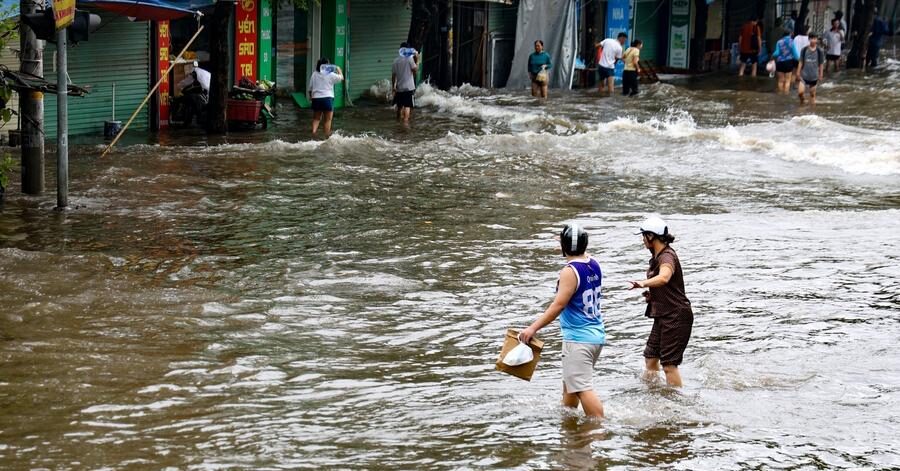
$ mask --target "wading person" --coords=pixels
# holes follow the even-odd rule
[[[527,67],[531,83],[531,95],[534,97],[547,98],[548,94],[549,80],[549,70],[552,66],[551,58],[549,54],[544,51],[544,44],[542,40],[536,40],[534,43],[534,52],[529,55]]]
[[[866,59],[866,67],[877,67],[880,50],[884,43],[884,36],[890,34],[890,30],[884,18],[880,16],[876,16],[872,25],[871,37],[869,37],[869,41]]]
[[[617,35],[617,39],[607,38],[602,41],[600,45],[602,50],[599,64],[598,64],[599,90],[601,92],[607,91],[611,96],[614,92],[615,78],[615,66],[617,61],[622,59],[623,55],[623,46],[627,40],[627,33],[621,32]]]
[[[747,65],[751,65],[751,76],[756,76],[759,53],[762,46],[762,39],[761,30],[758,24],[756,17],[753,17],[742,26],[739,38],[739,47],[740,57],[739,76],[743,76]]]
[[[779,93],[789,93],[794,75],[794,71],[796,67],[799,54],[794,44],[789,32],[785,30],[783,36],[776,44],[775,51],[773,55],[777,79],[777,87],[776,91]]]
[[[809,88],[810,98],[810,103],[814,106],[816,99],[816,90],[818,82],[823,78],[826,55],[824,49],[818,46],[818,39],[816,34],[810,34],[810,43],[800,54],[800,60],[798,70],[798,75],[800,79],[798,86],[798,96],[802,105],[805,101],[805,88]]]
[[[832,21],[830,30],[824,33],[824,37],[826,52],[826,65],[825,69],[826,73],[830,64],[832,69],[835,73],[840,69],[842,45],[844,40],[844,34],[840,27],[840,21],[835,18]]]
[[[326,137],[331,135],[332,129],[334,94],[334,85],[344,79],[340,67],[330,64],[329,59],[323,57],[317,63],[316,70],[311,74],[307,91],[313,112],[312,129],[312,134],[316,136],[321,121]]]
[[[647,304],[645,315],[653,319],[653,325],[644,352],[646,370],[644,376],[647,381],[656,378],[662,365],[667,384],[674,387],[683,386],[678,366],[682,363],[683,355],[691,335],[693,320],[693,315],[690,302],[685,294],[682,270],[678,256],[670,245],[675,239],[662,219],[653,216],[644,221],[640,227],[643,245],[651,252],[651,257],[646,279],[642,281],[630,281],[630,289],[641,288],[649,288],[644,294]]]
[[[401,44],[398,56],[394,61],[392,65],[392,76],[391,81],[394,98],[394,103],[397,109],[397,119],[405,123],[409,122],[411,112],[414,107],[414,97],[416,88],[415,75],[418,71],[419,53],[405,42]]]
[[[577,224],[564,226],[560,236],[561,251],[568,263],[559,273],[556,296],[544,313],[520,334],[521,341],[527,342],[541,329],[559,317],[563,340],[562,355],[562,374],[563,378],[562,405],[566,407],[577,408],[580,403],[586,415],[596,417],[603,417],[603,404],[593,389],[593,369],[605,342],[605,329],[600,310],[602,275],[599,263],[587,254],[588,234]]]
[[[641,40],[637,39],[631,42],[631,46],[624,52],[623,56],[624,68],[622,80],[623,96],[633,96],[638,94],[640,67],[639,63],[640,59],[640,54],[643,44]]]

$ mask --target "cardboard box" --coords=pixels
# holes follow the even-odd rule
[[[495,368],[497,370],[528,381],[532,378],[537,365],[539,361],[544,342],[536,338],[532,338],[528,344],[531,347],[534,357],[531,362],[517,366],[509,366],[503,363],[502,361],[506,354],[519,344],[518,336],[520,331],[512,329],[508,329],[506,333],[499,357],[496,362]]]

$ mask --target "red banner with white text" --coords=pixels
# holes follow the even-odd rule
[[[236,5],[235,38],[236,50],[235,65],[236,63],[235,80],[237,84],[244,76],[256,82],[258,66],[257,52],[258,40],[257,30],[258,22],[258,7],[257,0],[239,0]]]

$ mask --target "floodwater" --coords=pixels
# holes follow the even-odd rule
[[[99,160],[100,146],[76,146],[72,159],[71,212],[56,213],[51,172],[44,197],[10,194],[0,219],[0,467],[7,469],[644,469],[887,469],[900,467],[900,64],[890,61],[867,77],[844,73],[821,87],[818,108],[800,107],[795,97],[775,96],[769,78],[712,77],[702,82],[649,85],[639,99],[599,98],[592,92],[558,93],[542,104],[519,92],[492,93],[467,87],[446,94],[423,86],[412,126],[397,126],[387,105],[372,102],[337,112],[339,134],[326,141],[307,140],[308,115],[285,106],[277,129],[206,143],[203,137],[164,137],[165,146],[132,143]],[[528,325],[549,302],[562,261],[553,236],[569,220],[585,224],[605,274],[603,311],[609,339],[596,368],[595,383],[609,416],[600,424],[560,407],[559,324],[538,334],[548,343],[534,380],[529,383],[493,371],[504,329]],[[674,232],[696,318],[679,391],[641,382],[642,348],[650,327],[638,293],[623,288],[645,270],[648,256],[633,231],[648,213],[664,214]]]

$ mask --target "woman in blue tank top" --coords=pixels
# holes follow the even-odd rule
[[[542,315],[520,334],[520,340],[527,342],[541,329],[559,317],[563,340],[562,359],[563,393],[562,404],[566,407],[578,408],[579,402],[588,416],[603,417],[603,404],[593,389],[592,376],[594,366],[605,343],[605,330],[600,308],[602,273],[599,263],[585,253],[588,245],[588,234],[577,224],[565,226],[560,235],[561,249],[568,263],[560,272],[555,299]]]

